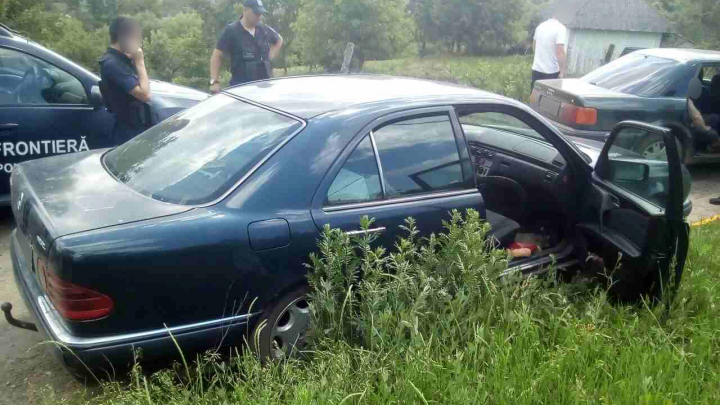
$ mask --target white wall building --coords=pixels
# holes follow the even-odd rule
[[[615,45],[612,59],[616,59],[626,47],[649,48],[657,48],[661,46],[664,35],[672,33],[672,28],[668,22],[654,7],[642,0],[559,0],[569,7],[579,7],[577,12],[572,19],[560,20],[568,28],[568,42],[567,46],[568,60],[568,76],[581,76],[603,65],[608,50],[613,43]]]

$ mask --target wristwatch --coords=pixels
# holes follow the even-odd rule
[[[215,84],[218,84],[219,82],[219,80],[215,79],[210,79],[210,84],[211,86]]]

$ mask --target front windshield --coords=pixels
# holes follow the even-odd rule
[[[104,160],[107,169],[119,180],[140,193],[160,201],[188,205],[196,205],[211,202],[227,191],[274,149],[302,126],[301,122],[224,95],[217,95],[161,123],[108,153]]]
[[[640,53],[632,53],[616,60],[584,76],[579,80],[606,89],[643,97],[685,97],[691,73],[689,69],[677,61],[645,55]]]

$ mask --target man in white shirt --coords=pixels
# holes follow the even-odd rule
[[[559,21],[554,17],[538,25],[535,32],[533,45],[534,55],[534,60],[532,68],[532,74],[531,91],[534,87],[535,81],[560,78],[564,77],[566,73],[567,61],[565,47],[567,43],[567,28]]]

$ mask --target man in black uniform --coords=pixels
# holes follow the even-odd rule
[[[125,17],[118,17],[111,24],[109,30],[111,44],[107,51],[99,60],[101,77],[102,81],[100,87],[109,110],[116,116],[116,124],[112,134],[117,145],[123,143],[134,137],[145,129],[140,118],[140,111],[142,104],[150,100],[151,95],[148,75],[145,65],[143,52],[141,48],[142,38],[142,30],[140,25],[136,20]]]
[[[230,56],[232,77],[230,85],[235,85],[251,81],[264,79],[272,77],[272,68],[269,61],[278,56],[283,43],[282,37],[274,30],[261,22],[263,14],[267,12],[263,5],[261,0],[246,0],[244,4],[243,13],[239,20],[228,25],[222,34],[211,57],[210,64],[210,91],[215,94],[221,90],[218,80],[223,59]]]

